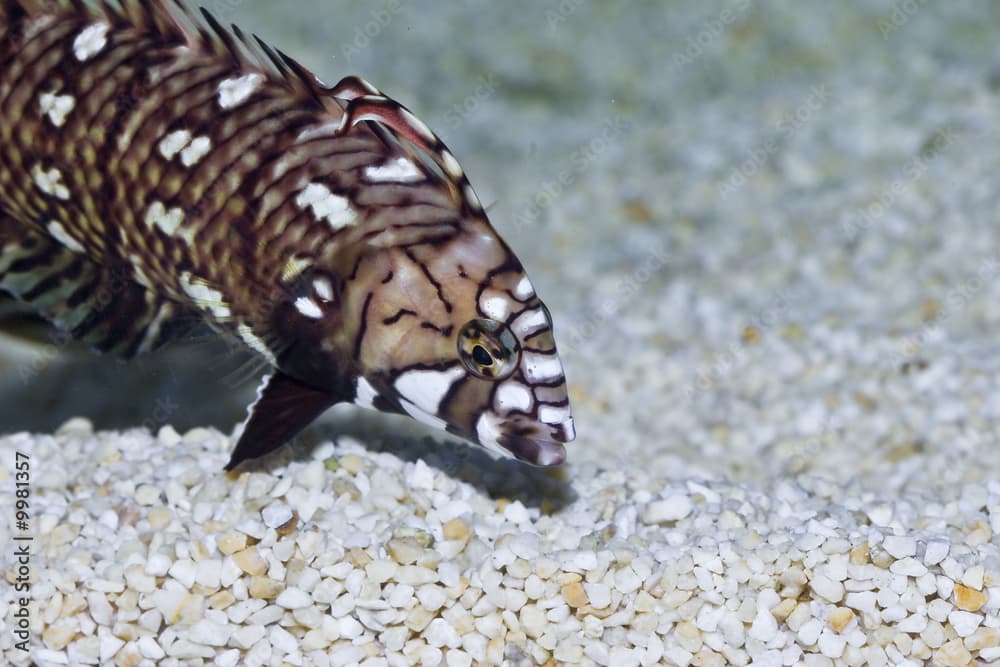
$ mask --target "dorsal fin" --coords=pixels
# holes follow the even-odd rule
[[[57,3],[50,0],[0,0],[0,21],[9,26],[17,18],[52,14],[54,5],[70,6],[75,14],[105,21],[117,28],[141,30],[157,36],[161,41],[178,43],[211,56],[227,59],[233,63],[234,68],[255,70],[269,75],[272,81],[284,84],[289,93],[309,104],[323,106],[321,97],[325,91],[309,71],[293,59],[273,49],[255,36],[255,43],[245,38],[237,28],[227,28],[219,22],[211,12],[203,8],[195,14],[186,0],[118,1],[100,0],[93,4],[80,0],[63,0]]]
[[[213,15],[205,8],[201,6],[200,11],[202,16],[212,30],[216,38],[218,38],[232,57],[234,64],[238,66],[245,63],[245,57],[246,53],[239,43],[234,39],[234,35],[217,21]],[[249,46],[245,43],[242,43],[244,47]],[[206,37],[210,41],[212,37]]]
[[[268,74],[272,75],[272,79],[282,82],[290,93],[303,101],[322,107],[323,103],[320,97],[322,91],[315,77],[295,60],[271,47],[254,35],[255,44],[245,37],[241,31],[235,26],[228,30],[206,8],[201,8],[201,21],[187,13],[198,31],[199,41],[188,46],[192,48],[201,48],[221,57],[226,57],[232,61],[235,67],[261,70]],[[183,8],[182,0],[175,0]]]
[[[258,36],[254,35],[253,37],[260,50],[264,53],[275,69],[283,78],[287,78],[288,74],[289,74],[282,60],[274,51],[271,47]]]
[[[386,142],[393,141],[410,155],[420,154],[432,163],[453,190],[456,197],[465,203],[473,213],[482,213],[482,206],[458,161],[439,137],[402,104],[384,94],[368,82],[356,76],[348,76],[332,87],[324,89],[324,94],[347,103],[338,132],[344,133],[360,122],[369,122],[376,133]]]

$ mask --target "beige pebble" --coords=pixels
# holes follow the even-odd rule
[[[971,664],[973,659],[971,654],[965,647],[961,639],[956,638],[947,642],[938,649],[934,654],[934,660],[935,664],[945,667],[965,667]]]
[[[72,624],[64,622],[49,626],[42,632],[42,639],[47,648],[54,650],[62,650],[79,634]]]
[[[797,605],[796,600],[789,598],[785,598],[777,605],[770,610],[772,614],[779,623],[785,622],[788,616],[793,612]]]
[[[978,611],[985,605],[988,599],[988,594],[982,591],[976,590],[961,584],[956,584],[954,590],[955,605],[960,609],[967,611]]]
[[[247,536],[239,531],[231,530],[218,539],[217,544],[219,551],[225,555],[231,555],[246,548]]]
[[[347,454],[340,458],[339,463],[345,470],[354,475],[364,471],[367,467],[366,461],[357,455],[351,454]]]
[[[155,604],[161,613],[165,622],[169,624],[181,623],[186,624],[192,624],[202,619],[203,607],[203,598],[177,589],[157,590],[153,595]]]
[[[965,638],[964,643],[965,648],[971,651],[977,651],[988,648],[995,648],[1000,647],[1000,629],[992,627],[980,627],[971,635]]]
[[[869,562],[870,550],[870,545],[866,542],[855,546],[850,550],[849,557],[850,563],[854,565],[864,565]]]
[[[462,518],[454,518],[443,524],[442,529],[444,538],[448,540],[455,540],[466,541],[470,535],[470,529],[467,523]]]
[[[847,626],[848,626],[855,616],[853,611],[844,607],[838,607],[831,612],[828,619],[830,626],[838,633],[842,633]]]
[[[425,550],[414,537],[405,537],[401,538],[393,538],[388,541],[386,545],[386,549],[391,558],[398,563],[402,565],[411,565],[419,559]]]
[[[578,581],[563,585],[561,591],[563,596],[569,605],[574,608],[581,608],[588,604],[589,600],[582,584]]]
[[[251,597],[259,599],[275,599],[285,588],[284,582],[278,581],[265,576],[254,576],[251,580],[248,589]]]
[[[151,530],[160,531],[165,529],[172,522],[173,515],[169,508],[158,506],[150,509],[147,515]]]
[[[250,547],[237,552],[231,555],[233,560],[240,569],[247,574],[254,576],[263,575],[268,569],[268,563],[260,554],[256,547]]]

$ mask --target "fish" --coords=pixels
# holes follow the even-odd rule
[[[244,422],[237,430],[227,470],[280,448],[338,402],[404,415],[504,456],[537,466],[561,465],[575,433],[564,370],[555,343],[552,318],[512,249],[495,230],[456,157],[428,126],[398,102],[354,74],[330,86],[284,52],[179,0],[109,2],[0,0],[0,290],[29,305],[62,332],[102,352],[128,359],[183,339],[199,326],[249,349],[267,370]]]

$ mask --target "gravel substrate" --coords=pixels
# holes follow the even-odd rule
[[[733,482],[660,479],[640,471],[590,469],[573,481],[512,465],[491,465],[475,451],[414,440],[395,452],[374,451],[347,437],[321,443],[305,456],[290,448],[258,470],[228,477],[220,474],[230,444],[224,434],[197,428],[181,436],[168,425],[155,438],[142,431],[95,435],[85,420],[72,420],[51,436],[14,435],[0,440],[0,453],[9,461],[21,449],[43,464],[34,478],[36,531],[31,611],[37,664],[426,665],[597,663],[610,665],[691,664],[921,664],[963,665],[1000,658],[1000,563],[992,536],[1000,527],[1000,483],[966,484],[949,500],[914,495],[889,502],[827,483],[780,482],[766,492]],[[11,664],[26,664],[12,648],[9,630],[0,641]]]
[[[411,107],[448,141],[553,312],[580,434],[562,471],[541,471],[491,457],[406,421],[340,407],[296,444],[236,474],[224,475],[232,429],[254,387],[216,381],[239,364],[210,348],[179,348],[129,366],[10,341],[0,343],[0,495],[12,506],[16,450],[31,458],[31,657],[17,649],[15,525],[5,520],[0,663],[17,665],[556,665],[977,665],[1000,661],[1000,79],[999,7],[985,0],[953,6],[869,0],[848,5],[693,1],[663,5],[561,2],[515,12],[502,3],[386,4],[384,15],[362,5],[336,12],[332,3],[207,3],[222,19],[247,25],[332,80],[347,71],[360,73]]]

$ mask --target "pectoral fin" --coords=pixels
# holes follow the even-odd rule
[[[249,414],[242,433],[225,468],[231,470],[245,460],[260,457],[280,447],[306,427],[328,408],[340,400],[334,395],[303,383],[277,370],[272,376],[265,376],[259,389],[257,401],[248,408]]]

